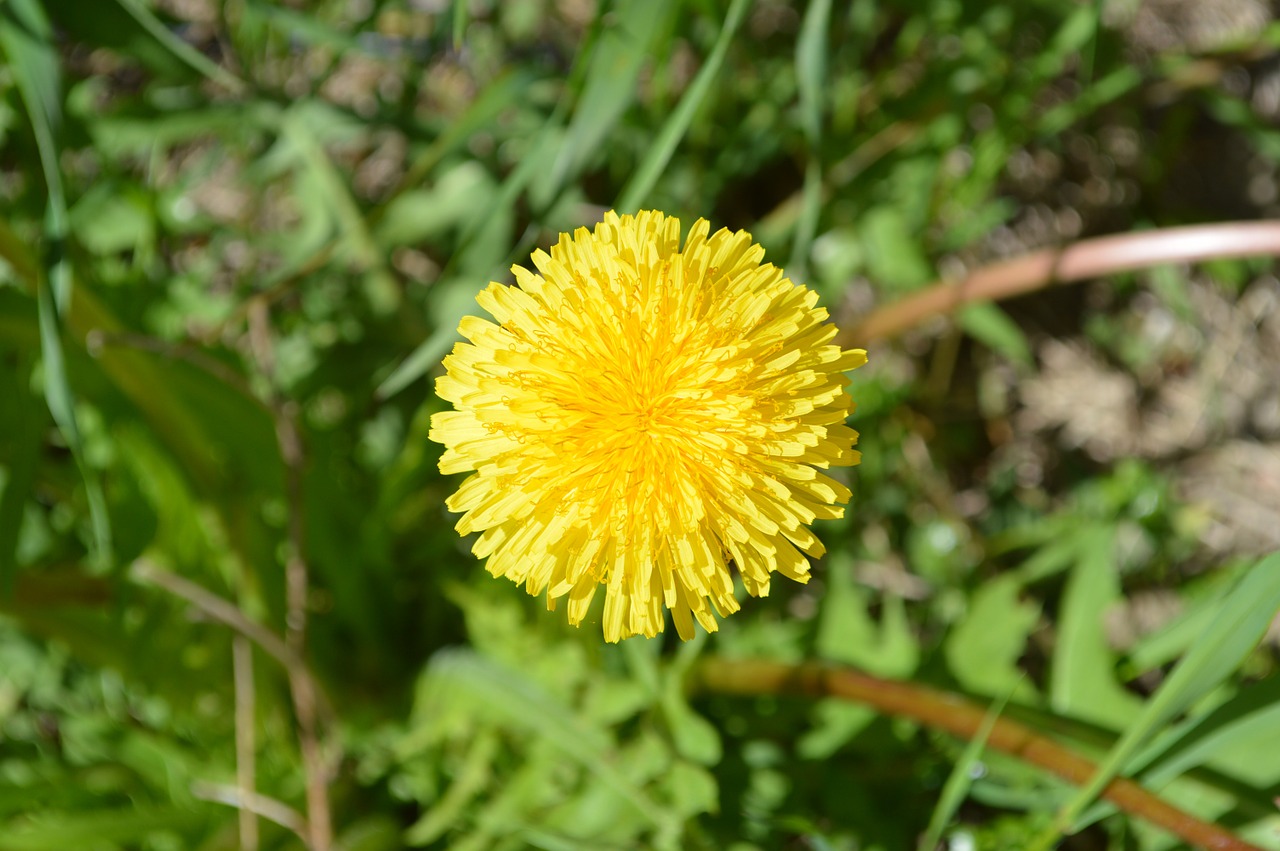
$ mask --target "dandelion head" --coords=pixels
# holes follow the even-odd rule
[[[713,609],[722,616],[736,611],[734,570],[751,596],[766,596],[774,573],[804,583],[823,546],[809,528],[815,519],[841,517],[851,491],[823,470],[858,463],[857,433],[844,424],[853,407],[844,373],[866,362],[864,350],[842,350],[814,292],[785,278],[745,231],[711,233],[707,220],[695,221],[682,248],[679,220],[655,211],[623,216],[610,212],[592,232],[584,227],[531,257],[535,271],[514,266],[515,286],[491,284],[476,299],[497,321],[467,316],[458,329],[465,338],[446,359],[435,389],[455,409],[433,415],[430,437],[446,447],[439,464],[444,473],[471,472],[447,502],[461,535],[479,533],[472,548],[491,574],[510,578],[555,607],[564,597],[570,623],[581,624],[596,593],[604,592],[603,629],[607,641],[662,632],[668,608],[681,638],[693,637],[695,620],[709,632],[718,628]]]

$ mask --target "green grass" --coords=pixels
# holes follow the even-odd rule
[[[1263,91],[1278,26],[1158,43],[1094,2],[651,0],[415,3],[15,0],[0,5],[0,748],[0,849],[238,849],[236,688],[227,618],[137,578],[136,562],[185,577],[278,637],[290,632],[287,558],[299,542],[310,574],[304,660],[324,691],[318,709],[337,849],[913,848],[962,837],[981,848],[1168,849],[1176,840],[1098,797],[1106,779],[1130,776],[1186,813],[1280,850],[1277,643],[1259,640],[1276,613],[1275,494],[1215,463],[1246,446],[1275,455],[1280,433],[1266,418],[1275,330],[1256,309],[1275,293],[1273,260],[1218,261],[1198,270],[1172,266],[975,306],[870,348],[870,366],[851,375],[863,456],[847,518],[818,525],[829,552],[806,587],[780,581],[709,637],[602,644],[598,618],[580,630],[475,563],[443,503],[459,482],[436,471],[440,447],[427,440],[435,376],[480,288],[603,210],[649,208],[753,232],[771,260],[817,291],[841,325],[959,271],[1079,237],[1190,223],[1272,217],[1280,143]],[[685,694],[685,677],[708,657],[825,660],[1003,705],[1001,711],[1102,766],[1095,782],[1079,790],[1014,757],[866,707],[824,699]],[[271,807],[309,812],[295,698],[278,649],[255,653],[253,703],[239,712],[252,720],[255,787]],[[260,849],[302,848],[290,829],[258,817]],[[301,431],[300,459],[281,449],[281,425]],[[1191,418],[1173,422],[1178,393],[1199,394]],[[1213,501],[1238,486],[1246,502]]]

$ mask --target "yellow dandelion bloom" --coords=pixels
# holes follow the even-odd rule
[[[865,363],[865,352],[831,344],[836,333],[814,292],[783,277],[745,231],[711,233],[707,220],[697,220],[681,248],[679,219],[647,211],[634,216],[609,213],[593,232],[583,228],[531,257],[537,272],[514,265],[515,287],[492,283],[476,299],[498,322],[467,316],[458,329],[465,338],[444,361],[436,392],[457,409],[433,415],[430,437],[446,446],[439,465],[443,473],[473,471],[447,502],[461,535],[479,533],[472,550],[494,576],[506,576],[536,595],[546,592],[549,609],[567,595],[568,620],[581,623],[598,589],[604,587],[603,631],[607,641],[662,632],[668,608],[682,639],[694,636],[694,619],[710,632],[717,629],[712,607],[722,616],[738,610],[731,570],[735,566],[749,594],[766,596],[773,573],[806,583],[810,562],[825,551],[808,526],[817,518],[840,518],[851,491],[819,470],[858,463],[857,433],[844,424],[853,407],[843,373]]]

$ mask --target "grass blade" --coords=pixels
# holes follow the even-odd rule
[[[82,440],[74,408],[74,397],[68,380],[61,339],[62,318],[70,307],[72,276],[64,245],[68,234],[68,209],[58,161],[56,138],[61,119],[60,75],[57,56],[52,44],[52,29],[40,5],[32,0],[13,0],[0,8],[0,42],[31,121],[48,193],[44,230],[45,256],[37,283],[38,320],[45,395],[51,413],[75,459],[85,485],[97,558],[109,563],[112,547],[105,497],[95,471],[85,462]]]
[[[705,99],[723,63],[733,37],[745,16],[750,0],[734,0],[729,10],[710,54],[674,111],[664,124],[654,142],[649,148],[636,172],[620,193],[616,206],[619,212],[635,212],[651,191],[692,122],[694,115]]]
[[[447,283],[437,284],[438,297],[435,312],[436,329],[376,387],[375,398],[388,399],[420,378],[440,360],[458,338],[457,327],[462,317],[476,310],[474,295],[489,281],[488,277],[501,262],[510,245],[509,239],[499,247],[499,239],[513,222],[516,201],[540,172],[551,172],[547,164],[562,131],[562,125],[569,108],[569,99],[565,95],[543,123],[530,145],[529,152],[505,179],[487,214],[474,217],[464,230],[453,258],[442,277]],[[590,29],[575,59],[565,89],[572,90],[578,81],[587,77],[598,51],[606,42],[599,35],[604,6],[597,11]]]
[[[821,165],[816,156],[812,156],[806,166],[802,195],[802,204],[799,217],[796,224],[792,253],[787,266],[788,276],[802,281],[807,275],[807,263],[812,244],[815,237],[823,199],[823,182]]]
[[[831,7],[830,0],[812,0],[805,14],[797,44],[795,58],[800,109],[801,125],[810,146],[816,148],[821,139],[823,94],[825,90],[828,33]]]
[[[1126,764],[1126,773],[1131,775],[1140,769],[1144,785],[1157,789],[1174,782],[1181,776],[1202,766],[1246,782],[1260,790],[1266,789],[1280,781],[1280,763],[1266,756],[1280,751],[1280,684],[1265,680],[1245,688],[1234,698],[1185,724],[1168,740],[1155,744]]]
[[[1080,530],[1073,541],[1077,560],[1065,586],[1059,621],[1059,634],[1049,683],[1051,704],[1055,712],[1116,729],[1131,721],[1140,709],[1138,700],[1122,688],[1114,674],[1114,657],[1105,635],[1102,620],[1105,611],[1119,599],[1120,589],[1114,561],[1115,529],[1106,524]]]
[[[40,6],[30,0],[13,0],[0,8],[0,42],[30,119],[49,198],[46,212],[45,237],[51,243],[47,248],[53,260],[45,270],[55,290],[55,301],[60,312],[66,309],[70,295],[70,276],[61,256],[68,229],[68,214],[61,174],[58,164],[56,138],[62,119],[60,87],[61,75],[57,57],[52,45],[52,29]]]
[[[167,27],[146,7],[137,0],[116,0],[119,6],[123,9],[154,39],[178,59],[198,73],[212,81],[234,92],[240,92],[246,88],[244,82],[208,58],[176,35]]]
[[[41,285],[38,294],[38,321],[41,346],[44,392],[49,409],[76,461],[84,481],[97,557],[105,563],[111,560],[112,542],[105,497],[95,471],[88,465],[84,456],[83,442],[74,408],[74,396],[68,380],[60,334],[60,322],[51,287],[47,285]]]
[[[529,89],[538,78],[522,69],[515,69],[501,74],[471,101],[463,114],[456,118],[412,160],[394,191],[376,206],[370,218],[376,225],[392,203],[404,193],[419,189],[435,167],[448,155],[463,145],[476,134],[497,120],[503,111],[509,109],[528,96]]]
[[[1280,552],[1263,560],[1245,574],[1223,603],[1211,624],[1144,707],[1140,716],[1131,724],[1103,761],[1091,782],[1082,788],[1061,810],[1052,828],[1052,834],[1046,833],[1038,847],[1049,847],[1097,797],[1103,788],[1120,773],[1125,764],[1166,724],[1228,678],[1253,650],[1280,608]]]
[[[956,321],[966,333],[1009,361],[1024,369],[1031,369],[1035,363],[1030,344],[1024,331],[1005,311],[995,304],[987,302],[969,305],[957,312]]]
[[[1012,692],[989,708],[976,734],[967,744],[946,780],[924,835],[919,844],[920,851],[932,851],[940,844],[943,832],[951,821],[967,795],[974,778],[973,768],[979,763],[988,739]]]
[[[38,409],[37,400],[27,388],[27,368],[0,372],[0,391],[8,402],[5,411],[0,412],[0,424],[11,441],[11,456],[7,462],[7,477],[0,491],[0,599],[11,600],[16,572],[16,550],[24,511],[34,483],[43,432],[43,417]]]
[[[634,99],[638,80],[664,22],[670,17],[675,5],[671,0],[628,0],[614,9],[618,24],[606,28],[592,53],[582,94],[579,99],[558,156],[545,182],[534,187],[544,206],[567,182],[580,174],[591,158],[598,154],[605,139]]]
[[[795,57],[801,124],[808,147],[808,162],[806,166],[800,215],[797,222],[788,270],[793,277],[805,278],[808,256],[816,232],[823,199],[823,185],[820,149],[822,129],[823,96],[825,89],[828,33],[831,8],[830,0],[812,0],[806,10],[797,44]]]
[[[469,17],[469,0],[454,0],[452,7],[452,42],[455,50],[461,49]]]

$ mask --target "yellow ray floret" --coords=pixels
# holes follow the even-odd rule
[[[532,257],[536,272],[513,266],[516,286],[491,284],[476,300],[497,322],[467,316],[458,329],[465,338],[444,361],[436,392],[456,408],[433,416],[430,438],[445,445],[439,468],[446,473],[473,471],[446,504],[460,514],[459,534],[479,533],[472,549],[491,573],[524,585],[530,594],[546,594],[549,608],[566,596],[569,622],[581,623],[597,590],[604,589],[603,630],[607,641],[662,632],[668,608],[681,638],[692,638],[695,620],[709,632],[718,628],[711,609],[724,616],[738,609],[730,567],[735,565],[749,594],[766,596],[774,572],[803,583],[823,546],[807,527],[816,518],[839,518],[851,492],[823,469],[858,464],[857,433],[844,424],[853,407],[844,373],[865,363],[865,350],[842,350],[815,293],[783,277],[745,231],[711,233],[707,220],[696,221],[681,249],[679,220],[648,210],[633,217],[608,213],[592,232],[582,228]]]

